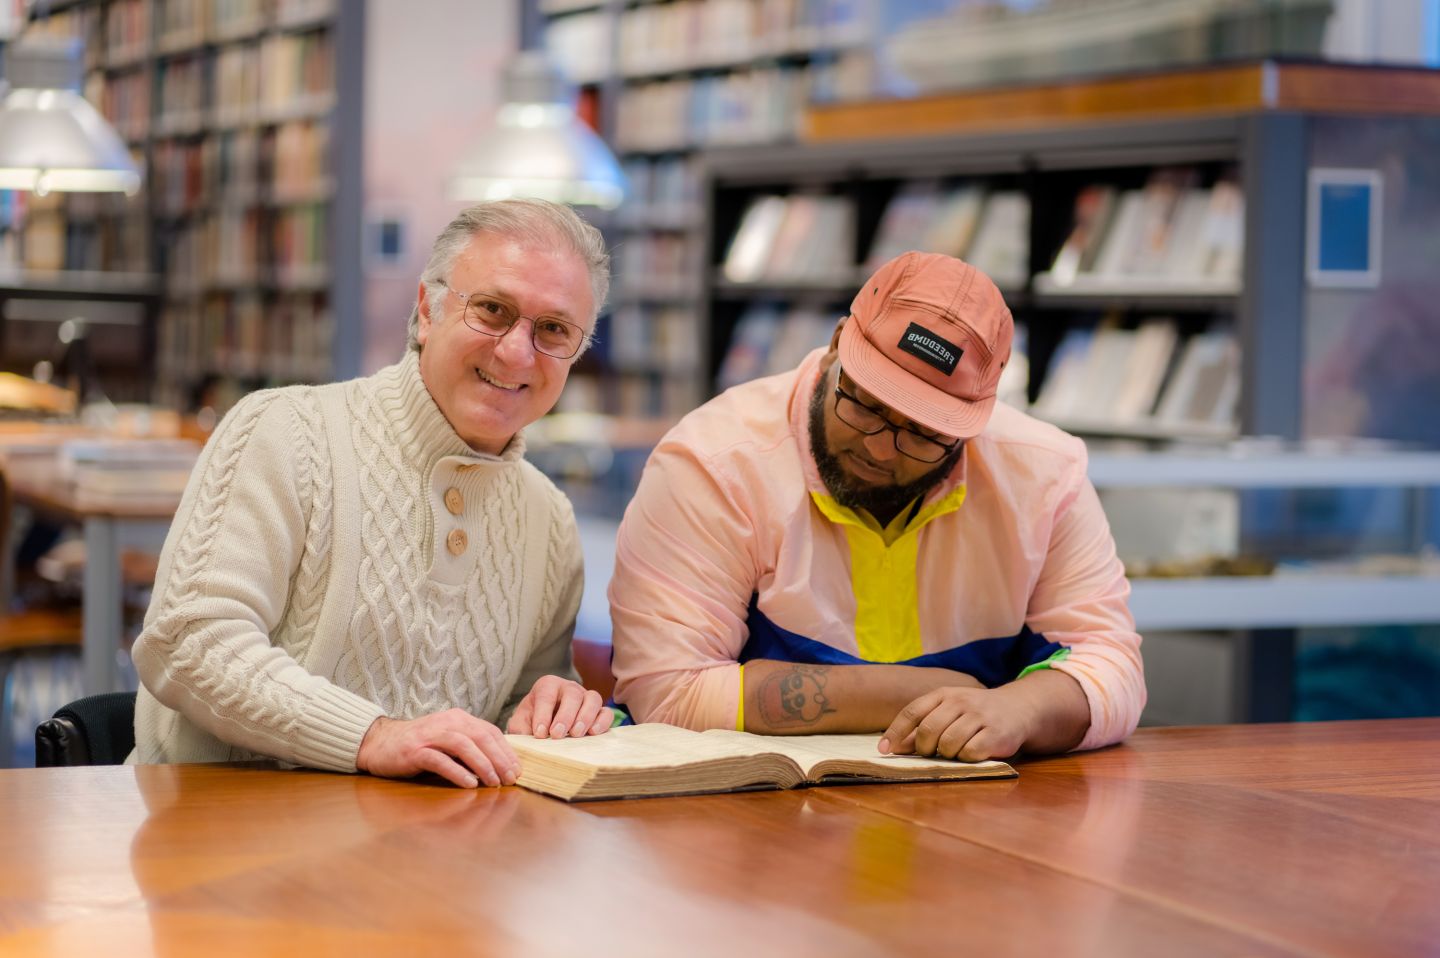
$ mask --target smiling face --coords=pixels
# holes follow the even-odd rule
[[[582,257],[560,244],[542,245],[500,234],[478,233],[455,260],[446,286],[433,298],[421,282],[417,339],[420,345],[420,372],[428,391],[457,434],[476,451],[498,455],[520,429],[540,418],[556,404],[573,360],[553,357],[534,350],[530,319],[521,319],[501,338],[478,333],[463,321],[464,303],[458,294],[484,291],[513,305],[523,317],[556,317],[592,331],[595,309],[588,273]]]

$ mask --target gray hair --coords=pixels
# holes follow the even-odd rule
[[[591,324],[604,304],[610,285],[610,262],[601,233],[566,206],[539,199],[508,199],[480,203],[463,210],[437,236],[429,259],[421,275],[430,303],[438,302],[455,262],[477,234],[488,233],[512,238],[536,245],[561,243],[577,254],[587,267],[595,308]],[[418,351],[419,302],[417,298],[408,322],[407,350]]]

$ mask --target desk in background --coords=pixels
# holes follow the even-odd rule
[[[123,637],[123,610],[120,529],[127,524],[167,527],[180,503],[177,497],[173,505],[154,504],[140,507],[98,507],[77,502],[71,489],[17,480],[13,484],[15,500],[40,515],[63,522],[73,522],[83,526],[86,551],[86,562],[82,581],[83,625],[83,688],[86,695],[115,690],[119,687],[117,656]]]
[[[72,464],[68,473],[62,462],[71,446],[109,447],[111,458],[124,458],[123,452],[133,448],[141,458],[156,455],[156,441],[106,440],[68,428],[11,436],[9,442],[0,442],[0,468],[5,468],[14,502],[49,520],[83,527],[86,558],[82,583],[83,621],[83,688],[87,695],[119,688],[116,656],[123,636],[121,537],[123,527],[147,527],[158,541],[175,514],[199,443],[161,439],[158,444],[171,458],[183,449],[185,458],[164,461],[161,469],[143,471],[144,481],[171,480],[139,495],[96,495],[79,476],[79,469]]]
[[[1432,954],[1440,937],[1440,718],[1375,722],[1142,730],[1121,748],[1021,763],[1018,781],[855,787],[568,805],[514,788],[468,792],[442,786],[309,772],[221,766],[166,766],[0,771],[0,951],[8,955],[255,953],[802,956],[941,955],[1349,955],[1370,957]]]

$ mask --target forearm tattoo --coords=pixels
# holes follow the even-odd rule
[[[757,691],[758,706],[761,718],[771,728],[795,728],[813,726],[825,715],[837,711],[830,704],[825,692],[828,667],[798,664],[787,669],[773,672],[761,682]]]

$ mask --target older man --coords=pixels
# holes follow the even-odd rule
[[[372,376],[340,384],[265,390],[241,400],[211,437],[189,484],[164,549],[151,607],[133,655],[143,686],[137,706],[135,762],[218,761],[266,756],[309,767],[401,778],[429,771],[465,787],[514,782],[519,763],[497,726],[552,737],[600,734],[612,721],[599,696],[571,681],[570,642],[582,586],[581,550],[569,501],[523,458],[522,429],[554,406],[574,360],[585,348],[608,287],[608,259],[600,235],[566,208],[537,201],[502,201],[469,208],[440,233],[419,285],[405,357]]]
[[[861,289],[826,350],[817,350],[792,372],[736,387],[685,418],[656,448],[622,524],[611,589],[617,695],[641,719],[698,728],[726,727],[771,734],[883,730],[881,749],[975,759],[1103,746],[1133,730],[1145,699],[1139,644],[1127,606],[1128,586],[1096,494],[1088,481],[1083,443],[994,400],[1012,342],[1012,318],[993,282],[954,258],[910,252],[883,266]]]

